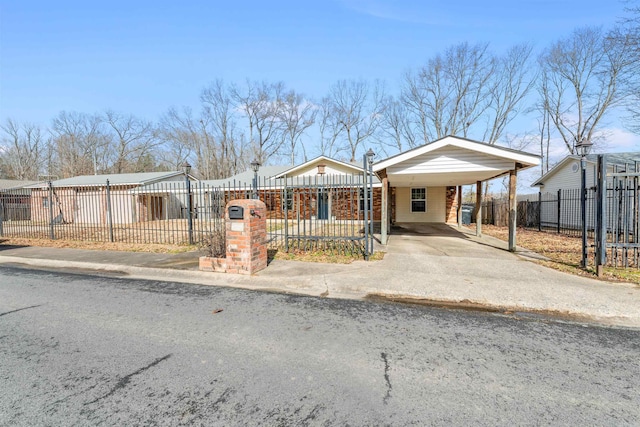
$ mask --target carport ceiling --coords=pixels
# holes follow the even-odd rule
[[[453,186],[470,184],[491,179],[506,173],[516,167],[522,169],[538,165],[540,161],[539,156],[523,152],[456,137],[449,136],[376,163],[373,167],[374,171],[381,176],[385,174],[392,186]]]

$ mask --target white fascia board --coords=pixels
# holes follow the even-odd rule
[[[322,160],[342,165],[346,167],[354,169],[356,171],[361,172],[363,169],[352,164],[344,162],[322,155],[301,164],[293,167],[275,176],[274,178],[281,178],[287,176],[312,164],[318,161],[322,161]]]
[[[425,145],[416,149],[411,150],[375,164],[373,166],[374,173],[418,156],[437,150],[446,146],[452,146],[502,158],[514,161],[522,164],[528,167],[535,166],[540,164],[540,157],[536,155],[523,152],[518,152],[514,150],[507,150],[498,146],[494,146],[449,136]]]

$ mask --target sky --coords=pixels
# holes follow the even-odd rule
[[[155,121],[171,107],[189,106],[198,110],[200,91],[215,79],[238,83],[245,80],[274,82],[283,81],[288,87],[316,99],[325,95],[332,84],[341,79],[383,79],[391,93],[397,91],[403,72],[422,66],[432,56],[455,44],[487,42],[497,54],[516,43],[529,42],[538,51],[582,26],[598,25],[608,29],[624,16],[624,3],[613,0],[511,0],[507,1],[361,0],[334,0],[152,1],[66,1],[0,0],[0,123],[7,119],[49,126],[53,117],[63,110],[96,113],[110,109]],[[610,148],[619,151],[640,148],[640,138],[614,126],[611,130],[617,143]]]

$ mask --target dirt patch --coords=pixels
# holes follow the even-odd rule
[[[448,309],[494,313],[499,313],[516,317],[531,318],[546,318],[550,317],[575,322],[593,322],[597,320],[588,316],[575,314],[553,310],[542,310],[496,306],[475,302],[469,300],[455,301],[426,299],[407,296],[396,296],[384,294],[369,294],[364,298],[372,301],[400,303],[425,306]]]
[[[541,264],[551,268],[571,274],[593,278],[597,278],[593,260],[594,255],[593,250],[589,250],[589,262],[590,266],[585,269],[580,268],[581,258],[581,237],[568,236],[552,232],[531,230],[519,228],[516,233],[518,247],[523,247],[546,257],[549,261],[536,261]],[[633,268],[621,268],[605,267],[602,280],[640,284],[640,270]],[[508,228],[489,225],[482,225],[482,233],[506,241],[508,240]]]

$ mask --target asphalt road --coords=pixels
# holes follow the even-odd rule
[[[110,278],[0,267],[0,425],[34,426],[45,425],[353,425],[640,425],[640,331],[482,313],[455,311],[402,305],[293,296],[212,287]]]

